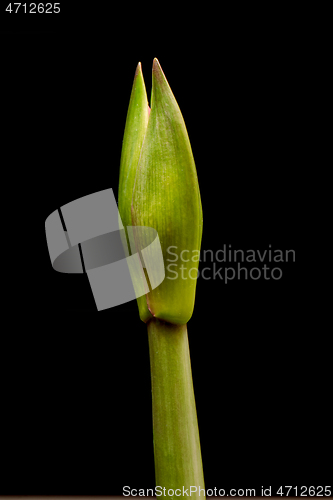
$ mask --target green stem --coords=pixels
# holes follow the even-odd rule
[[[152,318],[148,323],[148,331],[152,390],[153,424],[155,467],[156,485],[166,489],[165,496],[168,489],[181,490],[181,494],[175,491],[174,498],[181,496],[187,496],[183,489],[188,489],[188,496],[192,486],[191,495],[192,499],[205,499],[203,470],[192,377],[187,330],[187,325],[175,325]],[[195,493],[194,487],[198,487]]]

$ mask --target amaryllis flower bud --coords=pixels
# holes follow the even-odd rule
[[[151,112],[149,111],[140,64],[138,67],[134,82],[125,131],[121,163],[121,173],[119,191],[119,209],[124,225],[151,227],[157,231],[161,245],[165,268],[165,278],[159,286],[137,300],[141,319],[146,322],[153,317],[175,324],[186,324],[192,315],[194,306],[197,273],[202,233],[202,209],[197,174],[189,139],[183,117],[173,94],[157,59],[153,61]],[[140,232],[136,241],[138,248],[144,248],[144,241],[140,241]]]

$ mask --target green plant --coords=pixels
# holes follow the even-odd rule
[[[202,237],[202,209],[197,174],[190,143],[184,121],[178,105],[157,59],[153,61],[152,81],[151,110],[149,106],[140,62],[136,69],[126,122],[121,157],[118,204],[120,214],[124,227],[132,226],[151,227],[157,231],[161,245],[164,262],[168,262],[171,248],[173,253],[173,267],[166,266],[166,277],[159,286],[137,299],[141,321],[147,323],[149,343],[152,389],[154,449],[156,485],[174,490],[195,487],[199,497],[199,488],[204,488],[204,480],[188,343],[187,324],[193,313],[197,280],[193,278],[193,268],[197,271]],[[144,237],[139,232],[135,243],[139,248],[144,248]],[[185,259],[189,254],[193,259]],[[193,255],[197,256],[194,262]]]

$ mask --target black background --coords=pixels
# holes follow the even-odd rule
[[[11,261],[21,260],[14,278],[10,275],[4,313],[5,331],[1,338],[1,420],[1,452],[6,462],[1,471],[0,494],[122,494],[122,487],[154,488],[154,476],[149,359],[146,325],[139,320],[136,301],[98,313],[86,276],[58,274],[51,268],[43,226],[48,215],[63,204],[100,190],[112,188],[117,199],[121,143],[136,64],[141,60],[147,91],[150,97],[152,58],[157,57],[183,113],[196,162],[204,214],[202,249],[239,248],[265,251],[270,246],[283,251],[297,248],[299,152],[303,142],[299,136],[302,43],[296,21],[288,12],[246,12],[238,6],[234,12],[222,11],[218,19],[183,19],[165,12],[165,26],[154,12],[148,13],[144,23],[129,12],[134,27],[123,18],[82,7],[80,14],[64,10],[55,18],[3,15],[3,72],[7,86],[3,98],[6,105],[4,143],[6,153],[5,180],[11,200],[5,213],[12,240]],[[312,361],[313,337],[304,327],[295,262],[278,265],[283,271],[282,280],[198,280],[195,311],[188,325],[191,358],[205,477],[206,488],[246,488],[275,485],[328,484],[328,464],[323,457],[328,441],[325,407],[325,361],[318,370]]]

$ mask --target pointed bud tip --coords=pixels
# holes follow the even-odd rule
[[[153,76],[153,80],[154,82],[154,77],[158,80],[167,82],[165,75],[157,58],[154,58],[153,63],[153,67],[152,72]]]
[[[162,72],[163,73],[161,66],[157,58],[154,58],[153,63],[153,73],[156,73],[157,74]]]
[[[139,62],[136,68],[135,75],[135,79],[139,73],[142,73],[142,69],[141,62]]]

